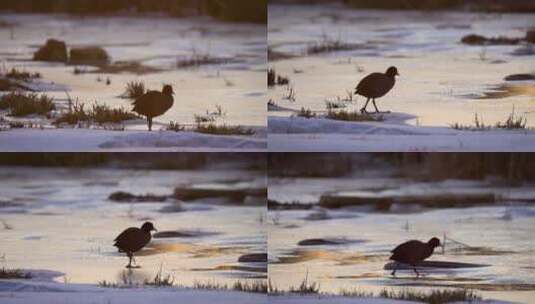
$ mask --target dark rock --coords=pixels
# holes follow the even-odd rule
[[[191,231],[185,230],[176,230],[174,231],[161,231],[153,234],[154,239],[155,238],[189,238],[204,237],[217,235],[220,233],[215,232],[197,231],[189,230]]]
[[[300,246],[311,246],[332,245],[344,245],[354,243],[361,243],[366,241],[364,240],[353,240],[342,238],[313,238],[311,239],[306,239],[298,242],[299,247]]]
[[[535,75],[531,74],[513,74],[505,77],[505,80],[508,81],[514,81],[531,80],[535,80]]]
[[[253,253],[251,254],[245,254],[241,256],[238,258],[238,262],[244,263],[257,262],[267,262],[267,253]]]
[[[133,203],[140,202],[162,202],[164,201],[169,197],[165,196],[148,194],[146,195],[135,195],[127,192],[119,191],[111,194],[108,198],[109,200],[117,202],[129,202]]]
[[[515,51],[511,52],[511,55],[518,56],[528,56],[535,55],[535,47],[531,44],[527,44],[523,46],[514,50]]]
[[[268,48],[268,61],[270,62],[279,60],[290,59],[295,57],[294,55],[277,51],[273,50],[270,48]]]
[[[110,59],[108,54],[103,48],[99,47],[86,47],[82,48],[75,48],[71,49],[70,54],[70,64],[78,64],[99,65],[104,65],[108,63]]]
[[[182,212],[186,211],[183,207],[179,202],[174,202],[174,203],[167,205],[159,209],[158,211],[162,213],[175,213]]]
[[[0,201],[0,208],[15,207],[19,207],[22,205],[13,202],[11,201]]]
[[[312,208],[314,204],[305,204],[297,202],[285,203],[281,203],[277,201],[269,199],[268,200],[268,210],[308,210]]]
[[[452,193],[446,192],[414,194],[415,195],[407,194],[408,195],[366,192],[362,192],[357,194],[351,195],[325,194],[320,199],[319,205],[324,208],[339,208],[351,206],[359,206],[370,205],[374,206],[376,210],[385,211],[389,210],[393,204],[415,204],[431,208],[467,207],[477,205],[494,204],[497,200],[493,192],[471,193]]]
[[[528,30],[526,33],[525,41],[526,39],[526,41],[531,43],[535,43],[535,29],[531,29],[533,30]]]
[[[34,54],[33,60],[40,61],[65,62],[67,62],[67,50],[65,42],[53,39],[49,39],[43,47],[42,47],[36,52]]]
[[[462,43],[470,45],[515,45],[521,42],[523,40],[519,38],[498,37],[493,37],[489,38],[479,35],[474,34],[470,34],[463,37],[461,40]]]
[[[305,217],[302,219],[309,221],[315,221],[330,220],[331,218],[331,216],[323,209],[316,212],[311,213],[309,214]]]
[[[226,198],[236,203],[244,203],[245,199],[249,196],[254,197],[267,197],[267,188],[241,188],[243,189],[229,188],[225,189],[219,188],[198,188],[176,188],[174,192],[174,197],[177,199],[186,201],[193,200],[208,198]]]

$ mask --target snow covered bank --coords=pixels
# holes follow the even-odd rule
[[[270,303],[277,304],[299,304],[303,303],[310,304],[349,304],[357,303],[358,304],[362,303],[379,304],[402,303],[417,303],[414,302],[395,300],[376,298],[361,298],[326,296],[310,295],[312,296],[286,295],[281,296],[274,296],[270,297]]]
[[[220,303],[238,304],[243,303],[267,303],[267,296],[263,294],[248,293],[235,291],[205,290],[167,287],[153,288],[146,287],[132,288],[105,288],[87,284],[66,284],[53,281],[53,279],[63,275],[59,272],[46,270],[23,270],[32,274],[32,279],[26,280],[6,280],[0,279],[0,297],[2,304],[17,303],[39,303],[43,304],[54,303],[126,303],[130,304],[161,303],[175,303],[180,302],[197,304]]]
[[[232,291],[216,291],[176,288],[102,288],[92,285],[70,284],[66,284],[51,282],[34,282],[10,281],[0,280],[0,297],[3,304],[20,303],[39,303],[43,304],[68,303],[109,303],[118,304],[125,303],[129,304],[162,303],[178,303],[176,302],[197,304],[220,303],[238,304],[245,303],[267,303],[267,296],[263,294],[257,294]]]
[[[362,298],[346,297],[324,296],[312,296],[285,295],[283,296],[274,296],[269,298],[269,303],[278,304],[323,304],[354,304],[354,303],[358,304],[362,303],[379,304],[404,303],[419,303],[417,302],[396,300],[377,298]],[[497,301],[491,300],[484,300],[477,303],[493,303],[497,304],[502,303],[510,303],[508,302]]]
[[[441,151],[457,152],[462,151],[512,152],[529,151],[535,151],[535,132],[527,130],[503,130],[469,131],[457,130],[445,127],[419,127],[406,124],[405,121],[412,118],[409,114],[393,113],[384,115],[385,120],[381,122],[354,122],[338,121],[322,118],[282,117],[268,116],[269,145],[268,150],[276,152],[287,151],[304,152],[308,151],[325,152],[352,152],[367,151],[372,152]]]
[[[86,129],[16,129],[0,132],[0,151],[9,152],[25,151],[62,152],[93,151],[223,151],[264,151],[267,147],[265,130],[258,130],[256,136],[231,136],[204,134],[192,132],[183,132],[161,131],[154,132],[142,131],[117,131]]]

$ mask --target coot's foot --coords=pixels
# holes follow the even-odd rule
[[[142,267],[138,265],[137,265],[128,265],[124,268],[131,269],[137,269]]]

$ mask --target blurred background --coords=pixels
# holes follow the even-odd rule
[[[157,1],[145,0],[52,0],[35,1],[29,0],[5,0],[0,2],[0,11],[7,11],[41,13],[55,13],[86,14],[107,14],[126,13],[130,14],[141,13],[162,13],[174,16],[186,16],[209,15],[228,21],[236,21],[265,23],[267,20],[267,0],[257,0],[253,1],[241,0],[161,0]]]
[[[441,9],[456,9],[495,12],[522,12],[535,11],[535,1],[531,0],[520,1],[498,0],[341,0],[337,1],[321,0],[270,0],[270,3],[293,3],[300,4],[329,3],[340,2],[350,7],[357,8],[380,9],[405,9],[409,10],[418,9],[426,9],[430,10]]]

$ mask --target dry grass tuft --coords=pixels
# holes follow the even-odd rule
[[[125,92],[122,95],[123,97],[134,100],[142,96],[146,91],[144,83],[141,81],[131,81],[126,84]]]
[[[217,125],[213,122],[208,124],[197,124],[194,130],[196,132],[207,134],[222,135],[254,135],[255,131],[249,128],[245,128],[241,126],[230,126],[225,124],[221,125]]]
[[[384,120],[384,117],[381,115],[375,116],[371,114],[367,113],[362,113],[355,111],[347,111],[345,110],[335,111],[331,108],[330,110],[329,107],[326,118],[335,120],[348,121],[357,121],[355,122],[372,121],[379,122]]]
[[[84,122],[88,124],[96,123],[100,125],[107,123],[120,123],[127,120],[137,119],[140,117],[133,113],[120,108],[112,108],[107,105],[95,103],[92,105],[91,109],[87,110],[85,109],[85,105],[75,101],[71,106],[69,111],[63,114],[54,120],[53,124],[57,126],[64,124],[75,125]]]
[[[9,269],[3,268],[1,269],[0,270],[0,279],[31,279],[32,277],[31,273],[27,272],[23,272],[22,270],[18,269]]]
[[[1,97],[0,100],[0,110],[9,110],[11,115],[17,117],[21,117],[33,114],[49,116],[50,112],[56,109],[52,98],[47,96],[46,94],[39,95],[32,93],[27,93],[19,92],[15,91]]]
[[[314,118],[317,116],[316,113],[309,109],[308,108],[306,109],[303,107],[302,107],[299,112],[298,112],[294,115],[298,117],[303,117],[308,119],[310,118]]]

